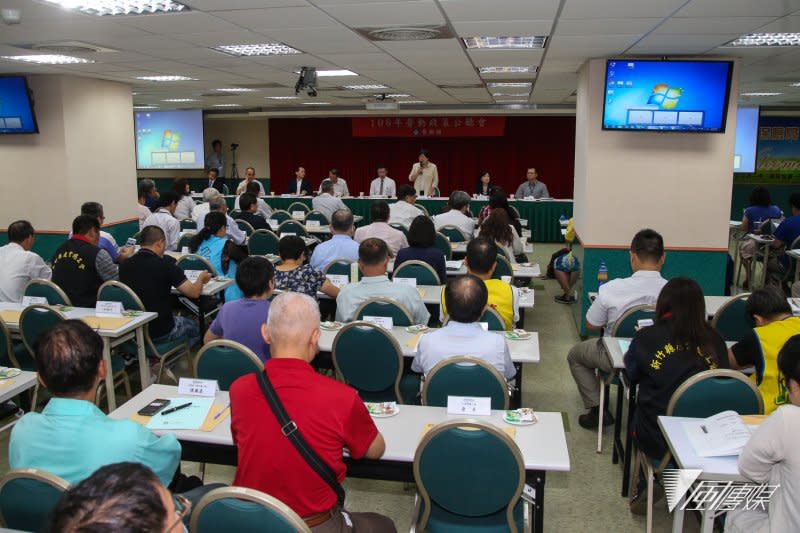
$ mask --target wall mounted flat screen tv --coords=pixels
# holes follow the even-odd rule
[[[195,110],[147,111],[138,111],[134,113],[134,122],[136,137],[137,168],[146,170],[163,169],[204,169],[203,115],[200,109]]]
[[[32,101],[26,78],[21,76],[0,76],[0,134],[33,134],[39,132]]]
[[[609,59],[606,64],[606,73],[604,89],[603,130],[721,133],[725,131],[726,119],[733,63],[728,61]]]
[[[758,139],[759,111],[759,107],[738,107],[737,112],[737,118],[734,157],[734,172],[751,173],[755,172],[757,139]]]

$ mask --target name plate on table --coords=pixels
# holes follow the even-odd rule
[[[280,232],[279,240],[287,236],[296,236],[296,233],[282,232],[281,234]]]
[[[271,227],[276,228],[279,226],[280,222],[276,219],[270,219],[269,218],[268,223]]]
[[[181,395],[188,395],[210,397],[215,397],[216,393],[219,389],[218,382],[215,380],[210,380],[186,378],[180,378],[179,381],[178,393]]]
[[[406,285],[413,287],[417,287],[417,282],[416,278],[395,278],[397,277],[393,278],[393,282],[397,284]]]
[[[393,321],[392,317],[368,316],[363,316],[362,320],[369,323],[374,324],[388,330],[391,330],[393,326]]]
[[[349,283],[350,279],[348,275],[343,275],[329,274],[325,277],[334,285],[339,288],[343,287]]]
[[[652,326],[654,325],[654,321],[651,319],[641,319],[637,321],[637,324],[638,328],[642,328]]]
[[[95,316],[112,316],[114,317],[121,316],[123,311],[122,304],[121,302],[107,301],[97,301],[96,304]]]
[[[199,277],[203,271],[199,270],[185,270],[184,273],[188,281],[192,282],[192,283],[196,282]]]
[[[447,409],[448,414],[464,415],[487,416],[491,416],[491,398],[487,397],[472,397],[448,396]]]
[[[451,270],[456,270],[460,269],[464,261],[460,260],[447,260],[446,262],[445,260],[446,268],[446,269]]]
[[[488,322],[479,322],[480,325],[484,331],[488,331],[489,327],[489,326]]]
[[[292,219],[297,220],[304,220],[305,216],[305,212],[303,211],[294,211],[291,213]]]
[[[319,229],[321,226],[320,221],[316,220],[307,220],[305,224],[307,229]]]
[[[33,305],[49,305],[48,301],[45,297],[39,296],[23,296],[22,301],[22,306],[27,307]]]

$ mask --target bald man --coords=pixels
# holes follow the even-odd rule
[[[280,499],[295,511],[315,533],[348,531],[369,532],[392,532],[397,530],[389,518],[373,513],[348,513],[337,504],[337,494],[306,462],[283,432],[262,391],[261,379],[267,379],[308,445],[333,472],[339,484],[345,479],[346,467],[343,461],[343,447],[348,448],[350,457],[376,459],[384,455],[385,443],[356,391],[345,385],[315,372],[311,364],[318,351],[320,312],[315,300],[304,294],[289,292],[278,295],[272,302],[266,324],[262,325],[262,337],[270,345],[271,359],[266,362],[263,375],[250,374],[235,381],[230,390],[231,414],[231,429],[238,452],[238,463],[234,485],[259,490]]]

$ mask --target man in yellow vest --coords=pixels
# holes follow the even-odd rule
[[[511,330],[519,319],[519,294],[517,288],[499,279],[492,279],[496,267],[497,247],[494,241],[483,237],[477,237],[470,241],[467,247],[465,263],[468,273],[482,279],[488,290],[488,306],[497,311],[503,321],[506,330]],[[442,319],[447,315],[447,311],[444,296],[444,291],[442,291],[441,306]]]
[[[754,367],[755,371],[751,378],[755,381],[764,400],[765,412],[768,415],[780,406],[789,402],[788,394],[777,363],[779,353],[787,340],[800,333],[800,317],[794,317],[790,306],[786,298],[779,289],[771,287],[756,290],[748,297],[746,310],[756,323],[756,327],[752,330],[736,344],[729,349],[729,360],[731,368],[738,369]]]

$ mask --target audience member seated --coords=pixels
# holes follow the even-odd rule
[[[411,185],[402,185],[398,190],[397,196],[398,201],[389,206],[389,223],[398,223],[408,228],[413,220],[423,212],[414,205],[416,201],[417,193]]]
[[[53,271],[44,261],[41,256],[31,251],[35,241],[35,230],[28,220],[18,220],[10,224],[7,230],[8,244],[0,248],[0,290],[0,302],[21,302],[24,292],[24,288],[31,279],[50,279]]]
[[[171,191],[168,191],[159,197],[159,208],[150,215],[145,221],[144,227],[154,225],[160,227],[166,236],[167,250],[176,252],[181,231],[179,221],[175,218],[174,213],[177,206],[178,199],[175,193]]]
[[[342,178],[339,170],[335,168],[329,169],[328,177],[320,183],[319,193],[323,193],[323,186],[326,182],[330,182],[333,186],[333,190],[331,194],[338,198],[350,196],[349,190],[346,181]]]
[[[586,316],[586,329],[592,331],[612,331],[616,321],[627,309],[640,304],[655,304],[659,294],[667,282],[660,274],[665,258],[663,237],[652,229],[645,229],[638,232],[632,240],[630,251],[630,261],[633,275],[627,278],[614,279],[599,287],[597,297],[588,310]],[[579,343],[570,350],[567,358],[571,372],[581,395],[584,406],[589,411],[579,417],[579,425],[585,429],[596,430],[599,418],[599,390],[595,370],[611,372],[611,364],[599,339],[589,339]],[[613,417],[607,411],[604,415],[604,425],[613,424]]]
[[[516,263],[516,256],[524,255],[524,249],[523,244],[516,230],[512,224],[507,211],[502,208],[495,208],[491,213],[483,222],[481,226],[479,235],[494,240],[497,246],[503,249],[508,260],[512,263]]]
[[[281,239],[279,243],[279,254],[282,262],[275,267],[275,288],[279,290],[297,292],[316,298],[318,290],[331,298],[336,298],[340,290],[328,280],[323,272],[314,268],[309,264],[304,264],[307,250],[305,243],[301,237],[289,235]]]
[[[441,250],[435,246],[436,240],[436,232],[433,221],[425,215],[420,214],[412,222],[408,234],[409,247],[399,250],[394,265],[396,271],[403,262],[414,260],[423,261],[432,267],[439,277],[440,283],[447,282],[445,256]]]
[[[334,196],[334,186],[331,181],[325,180],[321,186],[321,194],[312,199],[312,208],[321,213],[330,221],[332,218],[335,211],[342,210],[349,210],[340,198]]]
[[[707,320],[702,290],[696,282],[688,278],[675,278],[668,281],[659,294],[656,306],[655,325],[638,329],[624,358],[627,375],[638,388],[632,432],[639,449],[653,460],[660,461],[669,448],[657,423],[657,417],[665,415],[670,398],[679,386],[691,376],[705,370],[728,367],[727,349],[722,337],[711,327]],[[642,515],[646,509],[646,479],[640,476],[640,482],[630,504],[631,512]]]
[[[572,243],[576,237],[574,226],[574,219],[570,217],[565,234],[565,241],[569,247],[568,250],[557,257],[553,261],[553,275],[562,290],[562,294],[554,296],[554,300],[558,303],[567,304],[572,304],[576,303],[576,299],[573,293],[573,288],[580,277],[581,265],[580,261],[572,252]]]
[[[493,241],[484,237],[477,237],[468,243],[465,265],[469,274],[483,280],[488,292],[488,306],[496,310],[503,320],[506,330],[511,330],[519,319],[519,290],[501,279],[492,279],[496,268],[497,246]],[[441,302],[441,314],[440,318],[443,322],[448,309],[443,292]]]
[[[201,333],[197,322],[186,317],[172,314],[171,299],[172,286],[187,298],[196,299],[201,295],[203,287],[212,277],[208,272],[202,272],[195,282],[190,282],[172,257],[163,255],[166,249],[166,242],[163,230],[157,226],[146,226],[142,231],[140,237],[141,250],[118,268],[120,281],[130,287],[137,295],[147,311],[158,313],[158,317],[149,324],[149,333],[154,342],[167,342],[186,336],[191,347],[200,340]]]
[[[226,236],[237,245],[242,245],[245,243],[247,236],[238,226],[235,221],[228,214],[227,202],[223,196],[219,194],[209,201],[209,213],[216,212],[224,215],[226,222]],[[196,231],[199,233],[204,227],[207,217],[207,215],[196,221],[197,227]]]
[[[740,474],[749,482],[764,486],[777,484],[777,488],[771,496],[768,507],[758,507],[751,509],[740,508],[728,512],[725,521],[725,531],[734,533],[779,532],[800,531],[800,506],[798,498],[800,491],[800,450],[797,444],[797,437],[800,433],[800,336],[794,336],[785,344],[778,357],[778,367],[785,383],[786,404],[775,410],[753,433],[739,456],[738,465]]]
[[[127,247],[119,248],[113,236],[106,232],[101,230],[99,240],[98,246],[102,249],[106,250],[111,257],[115,262],[119,262],[128,258],[134,253],[134,247]],[[87,202],[81,205],[81,215],[86,215],[91,216],[97,219],[101,227],[104,223],[105,219],[103,206],[99,203],[95,202]]]
[[[793,192],[790,197],[791,215],[782,221],[773,233],[774,239],[770,246],[774,249],[780,249],[784,247],[790,247],[797,238],[800,237],[800,192]],[[788,258],[784,253],[778,258],[770,257],[770,270],[784,273],[790,264]]]
[[[258,188],[257,196],[263,196],[265,193],[263,185],[261,182],[256,179],[256,170],[252,167],[247,167],[245,171],[245,179],[241,181],[238,185],[236,190],[236,194],[239,195],[247,191],[248,186],[252,183],[255,183]]]
[[[394,180],[387,175],[387,170],[385,165],[378,165],[376,169],[377,177],[371,181],[369,195],[372,196],[379,196],[394,197],[396,193],[396,185]]]
[[[270,298],[274,288],[274,267],[265,257],[253,256],[245,259],[238,267],[236,274],[236,283],[243,294],[244,298],[224,304],[204,336],[204,344],[217,339],[224,339],[237,342],[251,349],[263,362],[270,358],[270,347],[264,341],[260,333],[261,327],[266,321],[270,307]]]
[[[771,196],[769,191],[766,187],[760,186],[756,186],[751,193],[749,201],[749,206],[744,211],[741,228],[743,232],[759,234],[762,223],[771,219],[779,219],[784,215],[778,206],[771,203]],[[739,245],[739,253],[745,267],[746,281],[746,287],[750,287],[750,261],[755,253],[758,246],[757,242],[752,239],[743,239]]]
[[[198,255],[209,261],[216,271],[217,275],[235,279],[237,265],[247,257],[247,252],[233,243],[227,236],[226,215],[218,211],[213,211],[206,216],[205,227],[192,237],[189,244],[190,252]],[[231,284],[224,292],[225,301],[229,302],[242,298],[242,292],[236,284]]]
[[[265,219],[258,214],[258,206],[257,202],[258,198],[253,193],[245,192],[238,198],[241,210],[237,218],[246,222],[252,226],[255,230],[264,229],[270,229],[270,228]]]
[[[450,319],[445,326],[431,333],[422,336],[417,347],[417,352],[412,363],[412,370],[427,375],[436,364],[453,356],[467,355],[479,358],[494,366],[507,381],[512,379],[516,374],[504,336],[488,331],[484,331],[479,321],[487,307],[488,293],[486,285],[478,278],[469,274],[449,280],[444,290],[444,299],[450,312]]]
[[[408,240],[403,232],[392,227],[388,224],[390,212],[389,204],[381,200],[372,203],[370,207],[370,212],[372,223],[368,225],[357,228],[353,237],[356,242],[361,243],[369,238],[377,238],[383,240],[387,245],[390,252],[391,256],[395,256],[401,248],[408,247]]]
[[[210,202],[216,198],[222,197],[222,194],[217,189],[209,187],[209,188],[204,189],[202,194],[203,202],[195,206],[193,213],[194,222],[199,225],[204,220],[206,215],[210,212]]]
[[[338,259],[344,259],[354,262],[358,260],[358,243],[353,240],[353,235],[355,231],[353,213],[348,209],[335,211],[330,219],[331,223],[330,228],[332,238],[316,246],[310,260],[311,266],[319,270],[323,270],[330,263]]]
[[[787,403],[786,390],[779,372],[778,361],[778,354],[789,339],[800,333],[800,317],[793,317],[790,305],[780,289],[771,286],[756,290],[748,297],[746,307],[747,314],[755,321],[756,327],[748,331],[742,339],[728,350],[730,367],[735,369],[754,368],[755,372],[750,377],[757,385],[763,397],[765,414],[769,415],[782,404]]]
[[[52,512],[47,531],[51,533],[76,533],[80,532],[109,533],[114,532],[137,533],[181,533],[185,531],[183,521],[188,519],[192,504],[182,496],[173,496],[150,469],[138,463],[121,462],[104,466],[82,481],[65,492]]]
[[[430,315],[416,287],[391,282],[386,274],[389,258],[387,245],[383,240],[376,238],[368,238],[359,245],[359,267],[363,274],[362,280],[357,283],[351,283],[342,288],[337,298],[336,320],[344,322],[349,322],[355,319],[355,311],[367,299],[379,297],[384,297],[392,299],[403,305],[410,312],[415,323],[420,324],[428,324]]]
[[[505,210],[507,214],[511,219],[511,222],[518,235],[522,235],[522,227],[515,211],[511,209],[505,191],[500,187],[496,187],[489,199],[488,203],[480,210],[478,224],[480,226],[494,209],[500,208]]]
[[[139,204],[147,208],[151,214],[158,206],[158,199],[160,195],[156,188],[155,183],[152,179],[142,179],[139,183],[138,188]],[[140,224],[145,220],[140,217]],[[144,217],[149,216],[149,213]]]
[[[451,193],[448,203],[450,207],[449,211],[435,216],[434,221],[437,232],[444,226],[450,225],[458,227],[465,235],[469,239],[472,239],[475,227],[475,222],[469,208],[471,198],[466,192],[458,190]]]
[[[192,198],[189,182],[186,178],[179,178],[174,180],[172,187],[172,191],[177,196],[178,200],[174,214],[175,218],[180,221],[186,219],[193,219],[193,212],[195,207],[195,203]]]
[[[252,194],[256,197],[256,206],[257,204],[256,214],[261,217],[266,221],[270,219],[272,215],[272,209],[263,199],[259,197],[260,191],[260,182],[254,181],[246,184],[245,192]],[[243,211],[241,207],[241,199],[242,195],[240,195],[236,198],[235,207],[236,210]]]
[[[98,245],[100,230],[100,225],[97,218],[86,215],[80,215],[74,219],[72,226],[72,236],[57,249],[52,260],[52,279],[66,294],[74,306],[95,308],[98,289],[103,282],[118,279],[118,268],[106,250],[100,249]]]
[[[71,484],[81,481],[102,466],[123,461],[138,462],[152,469],[164,485],[169,485],[180,464],[181,446],[172,433],[158,437],[143,425],[128,419],[114,420],[106,416],[94,403],[97,387],[111,369],[106,367],[103,357],[103,341],[90,327],[80,320],[66,320],[42,333],[35,351],[35,357],[39,380],[52,397],[41,413],[31,412],[23,416],[13,428],[9,444],[9,464],[11,468],[38,468],[59,476]]]
[[[317,303],[305,294],[285,293],[275,297],[267,322],[261,329],[265,342],[270,343],[272,358],[265,363],[264,374],[244,376],[233,383],[230,391],[231,413],[231,430],[238,453],[238,464],[233,485],[262,491],[279,499],[300,515],[313,532],[356,531],[390,533],[396,531],[391,519],[372,513],[354,513],[345,511],[337,502],[337,494],[308,464],[284,433],[262,391],[267,385],[260,381],[267,379],[305,442],[332,471],[340,484],[346,477],[346,466],[343,459],[343,449],[347,448],[349,456],[354,459],[380,459],[385,449],[385,443],[359,396],[354,389],[316,372],[311,364],[318,351],[320,315]]]

